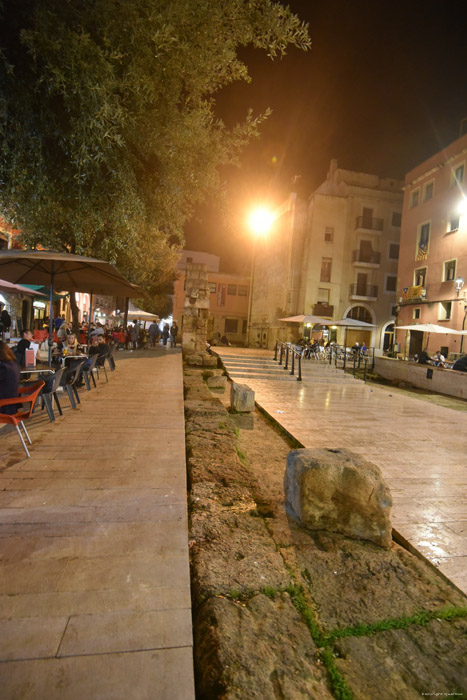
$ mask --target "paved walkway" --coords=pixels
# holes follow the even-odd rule
[[[188,556],[182,365],[179,351],[163,351],[117,355],[117,371],[100,380],[97,390],[83,391],[80,410],[68,409],[53,425],[44,418],[33,418],[31,459],[24,459],[16,434],[0,434],[0,697],[4,700],[188,700],[194,699],[189,561]]]
[[[257,403],[292,435],[307,447],[345,447],[363,455],[380,467],[393,495],[393,526],[408,542],[434,564],[463,591],[467,593],[467,413],[435,405],[410,397],[356,381],[345,384],[319,383],[306,378],[300,383],[291,377],[289,381],[253,378],[235,380],[245,382],[255,391]],[[230,348],[215,348],[221,357],[272,357],[272,352]]]

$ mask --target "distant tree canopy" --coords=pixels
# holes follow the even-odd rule
[[[185,221],[191,216],[195,205],[220,188],[218,166],[235,163],[242,147],[257,133],[262,117],[246,113],[244,121],[229,129],[213,114],[215,92],[235,80],[249,80],[247,68],[237,57],[238,48],[249,45],[266,50],[272,58],[284,54],[289,43],[303,49],[310,45],[306,26],[286,8],[270,0],[61,0],[0,0],[0,215],[23,231],[24,243],[102,257],[113,262],[133,280],[154,293],[157,283],[164,283],[174,267]]]

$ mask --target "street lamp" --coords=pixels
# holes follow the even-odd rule
[[[464,284],[464,279],[460,276],[456,278],[454,282],[455,287],[457,296],[459,296],[460,290],[463,288]]]
[[[249,307],[248,311],[247,330],[247,345],[250,346],[251,317],[254,285],[254,275],[256,252],[256,243],[259,238],[264,238],[270,230],[274,221],[274,217],[271,211],[265,207],[258,207],[251,212],[248,218],[249,227],[254,235],[254,239],[251,260],[250,287]]]

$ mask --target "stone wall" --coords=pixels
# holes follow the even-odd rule
[[[196,351],[205,350],[207,337],[207,329],[210,299],[210,289],[208,281],[208,270],[206,264],[187,263],[186,276],[184,310],[182,320],[182,346],[185,351]]]
[[[389,358],[375,357],[375,370],[378,374],[386,379],[404,381],[411,384],[415,387],[435,392],[460,398],[467,399],[467,373],[399,360]]]

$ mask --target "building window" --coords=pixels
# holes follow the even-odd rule
[[[237,295],[237,285],[232,284],[228,284],[227,287],[227,295]]]
[[[334,227],[325,227],[324,241],[328,242],[332,242],[334,239]]]
[[[418,239],[416,255],[416,260],[425,260],[428,256],[429,245],[430,231],[430,222],[419,225]]]
[[[215,283],[210,283],[210,292],[211,294],[215,294],[217,290],[217,284]]]
[[[193,261],[193,257],[187,257],[186,259],[186,263],[192,263]]]
[[[242,334],[245,335],[247,331],[247,320],[245,319],[242,324]]]
[[[454,168],[452,182],[452,186],[462,184],[464,181],[464,172],[465,168],[463,163]]]
[[[423,288],[426,284],[426,276],[427,268],[419,268],[414,271],[414,285],[417,286],[423,286]]]
[[[231,333],[236,334],[238,329],[238,319],[225,319],[225,323],[224,327],[225,333]]]
[[[391,243],[389,246],[389,259],[396,260],[400,259],[399,258],[399,244]]]
[[[331,280],[331,276],[332,258],[326,258],[322,257],[320,281],[329,283]]]
[[[396,305],[395,305],[391,307],[391,313],[390,311],[391,316],[397,317],[396,316],[398,315],[399,307]]]
[[[329,300],[330,290],[325,288],[318,288],[318,295],[317,299],[319,303],[323,303],[328,304]]]
[[[410,208],[414,208],[414,207],[418,206],[419,202],[420,192],[418,188],[411,193],[410,200]]]
[[[399,212],[393,212],[392,215],[392,226],[401,228],[401,213]]]
[[[416,320],[420,319],[421,315],[421,308],[414,308],[413,311],[413,319]]]
[[[459,229],[460,219],[459,215],[454,215],[456,216],[451,217],[449,223],[449,230],[450,232],[455,231]]]
[[[444,276],[443,281],[454,281],[456,276],[456,262],[455,260],[451,260],[444,263]]]
[[[439,305],[439,311],[438,320],[449,320],[451,319],[452,307],[452,302],[448,301],[449,302],[440,302]]]
[[[394,276],[388,275],[386,279],[386,291],[391,292],[395,292],[397,287],[397,276]]]
[[[424,185],[423,194],[423,201],[425,202],[433,198],[434,188],[434,181],[430,181]]]
[[[238,288],[238,295],[241,296],[248,296],[248,286],[244,285],[239,285]]]

